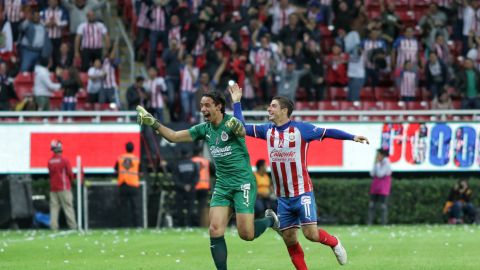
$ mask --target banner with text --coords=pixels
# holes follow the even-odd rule
[[[477,171],[480,167],[480,123],[397,123],[393,124],[371,123],[326,123],[317,125],[324,128],[336,128],[357,135],[365,135],[370,141],[370,145],[364,145],[350,141],[341,141],[330,139],[326,139],[322,141],[314,141],[309,144],[307,158],[308,170],[312,172],[366,172],[372,169],[377,148],[382,148],[389,151],[393,171],[403,172],[414,171]],[[253,167],[259,158],[269,160],[266,141],[248,137],[247,143]]]

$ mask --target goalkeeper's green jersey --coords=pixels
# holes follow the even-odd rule
[[[235,136],[232,130],[225,126],[225,122],[234,117],[226,114],[225,113],[224,118],[220,124],[216,126],[209,122],[202,123],[194,126],[189,129],[190,134],[194,141],[204,139],[208,145],[210,153],[213,158],[216,168],[217,184],[224,186],[237,187],[240,185],[247,183],[255,184],[255,179],[251,169],[250,160],[246,146],[244,137],[239,137]]]

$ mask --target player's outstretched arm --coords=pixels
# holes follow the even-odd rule
[[[158,120],[145,110],[142,106],[138,105],[136,108],[137,112],[137,124],[144,125],[152,127],[156,133],[163,137],[170,142],[192,142],[193,140],[188,130],[175,131],[161,124]]]
[[[326,129],[324,138],[329,138],[341,140],[352,140],[356,142],[369,144],[369,142],[367,138],[363,136],[358,136],[350,134],[341,130],[335,129]]]
[[[242,123],[237,118],[233,117],[232,116],[225,124],[226,126],[231,129],[234,134],[238,137],[245,137],[246,134],[245,129]]]

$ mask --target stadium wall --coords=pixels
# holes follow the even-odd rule
[[[0,174],[47,173],[47,161],[52,155],[50,148],[50,140],[57,139],[62,142],[64,154],[71,162],[72,166],[76,167],[76,157],[81,155],[84,172],[89,173],[113,173],[113,167],[118,156],[125,151],[125,145],[129,140],[137,146],[135,150],[137,155],[139,154],[140,132],[139,126],[135,124],[103,124],[10,124],[0,125],[0,165]]]

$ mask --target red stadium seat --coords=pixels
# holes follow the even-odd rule
[[[407,102],[405,103],[407,111],[408,110],[425,110],[429,109],[428,107],[428,103],[424,101],[414,101],[410,102]]]
[[[452,102],[454,110],[455,109],[461,109],[461,101],[459,100],[453,100]]]
[[[396,10],[396,15],[398,15],[400,19],[405,25],[410,26],[415,26],[416,24],[416,13],[410,10],[398,10],[397,12]]]
[[[375,98],[374,92],[372,88],[370,87],[363,87],[360,92],[360,100],[363,101],[373,101]]]
[[[334,100],[345,100],[347,96],[348,88],[346,87],[329,87],[328,90],[328,95],[329,99]]]
[[[88,81],[88,73],[84,72],[80,72],[82,73],[79,73],[80,79],[82,83],[84,88],[87,89]]]
[[[406,106],[404,102],[400,101],[385,101],[383,102],[384,106],[384,110],[405,110]]]
[[[399,90],[395,87],[377,87],[374,89],[375,99],[375,100],[380,101],[398,101],[399,99]]]
[[[339,102],[340,106],[340,110],[344,111],[349,110],[359,110],[361,107],[361,103],[357,101],[356,102],[346,101],[341,101]]]
[[[33,81],[34,77],[33,73],[27,72],[21,72],[15,77],[14,82],[14,89],[19,99],[22,100],[25,96],[29,95],[33,95]]]
[[[338,101],[321,101],[317,103],[317,106],[318,110],[323,110],[321,111],[330,110],[338,110],[340,109],[340,105]]]
[[[377,106],[377,102],[371,101],[362,101],[360,106],[361,110],[378,110],[381,109]]]
[[[297,90],[295,94],[296,100],[303,101],[303,100],[307,100],[307,91],[304,87],[301,87],[297,88]]]

